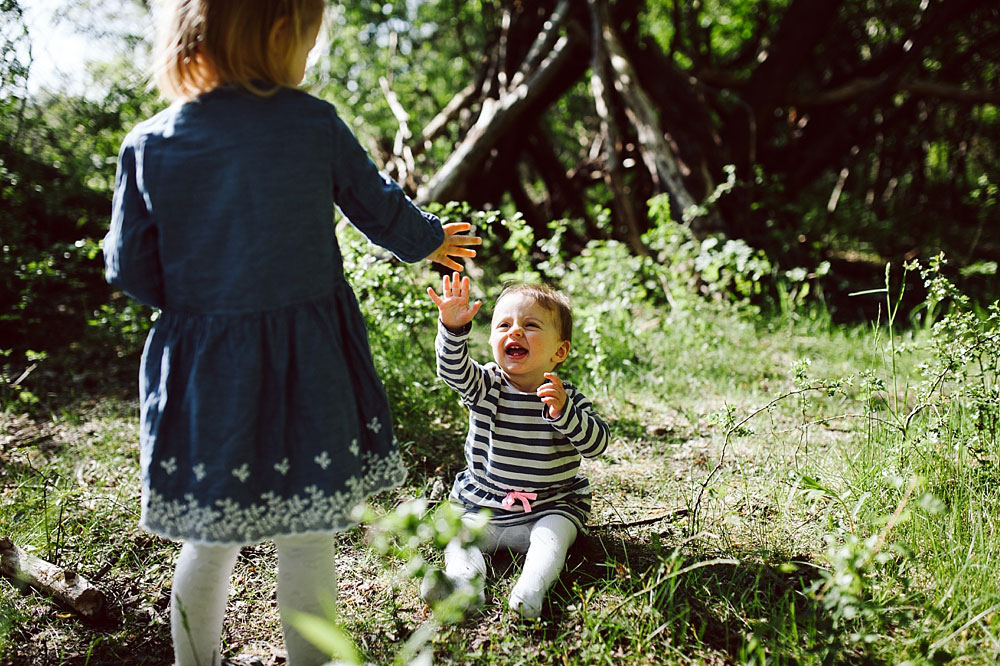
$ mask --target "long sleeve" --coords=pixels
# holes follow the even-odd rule
[[[467,340],[472,325],[459,333],[452,332],[439,322],[435,345],[438,376],[450,387],[461,395],[463,403],[471,406],[482,399],[487,389],[486,369],[473,361],[468,353]]]
[[[119,154],[110,228],[104,240],[105,272],[107,281],[140,302],[155,307],[163,307],[165,303],[157,230],[140,188],[139,179],[141,173],[136,158],[136,148],[126,140]]]
[[[389,250],[401,260],[412,263],[425,258],[440,246],[444,239],[444,232],[438,218],[422,211],[412,202],[398,185],[379,171],[343,120],[334,111],[334,200],[353,225],[374,243]]]
[[[592,403],[571,385],[567,385],[567,402],[559,419],[549,419],[546,412],[546,420],[558,431],[564,435],[583,457],[588,458],[596,457],[605,451],[610,441],[610,432],[606,423],[593,411]]]

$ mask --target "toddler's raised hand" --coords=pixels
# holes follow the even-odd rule
[[[477,300],[470,307],[469,300],[469,277],[462,278],[455,271],[451,277],[444,275],[442,282],[442,295],[438,296],[432,287],[428,287],[427,293],[439,310],[441,322],[450,330],[456,331],[462,328],[472,320],[482,305],[482,301]]]
[[[462,271],[464,267],[451,257],[465,257],[470,258],[476,256],[476,251],[464,246],[481,244],[482,238],[475,236],[459,235],[459,233],[471,229],[472,224],[461,222],[456,223],[449,223],[442,226],[445,232],[445,237],[441,245],[426,259],[440,264],[455,271]]]
[[[536,394],[548,408],[549,416],[552,419],[557,419],[561,416],[567,400],[567,395],[562,382],[554,372],[548,372],[543,375],[548,381],[544,383],[536,390]]]

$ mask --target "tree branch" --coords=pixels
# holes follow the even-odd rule
[[[1000,104],[1000,92],[993,90],[970,90],[959,86],[924,80],[910,80],[900,82],[894,89],[923,97],[948,100],[968,104]],[[877,78],[860,78],[837,88],[812,95],[794,96],[789,98],[788,103],[797,107],[809,107],[824,106],[847,103],[876,89],[886,81],[886,76]]]
[[[569,0],[560,0],[547,23],[546,29],[540,32],[527,53],[521,66],[511,79],[510,87],[513,88],[521,84],[539,65],[544,55],[550,51],[558,38],[561,29],[567,18],[570,7]]]
[[[414,155],[418,155],[428,148],[434,139],[438,137],[461,110],[468,107],[474,99],[474,95],[481,87],[481,82],[474,82],[469,84],[453,97],[445,107],[424,127],[420,140],[414,148]]]
[[[587,0],[591,14],[592,42],[591,87],[598,115],[601,119],[602,133],[605,137],[605,150],[607,154],[607,167],[605,178],[612,193],[619,220],[624,224],[628,243],[637,254],[648,255],[649,251],[641,241],[641,232],[637,213],[628,187],[625,182],[621,152],[624,141],[613,113],[614,103],[612,92],[615,84],[608,70],[609,55],[606,50],[607,45],[604,35],[607,18],[606,4],[601,0]]]
[[[415,165],[414,156],[409,144],[412,134],[408,125],[409,115],[403,108],[396,95],[391,89],[388,79],[383,76],[379,78],[380,87],[399,126],[396,133],[392,149],[393,160],[399,181],[404,184],[412,191],[417,186],[414,177]]]
[[[420,188],[417,198],[418,204],[460,198],[464,195],[466,181],[482,163],[490,151],[511,126],[519,119],[540,99],[550,92],[549,88],[562,72],[573,66],[577,47],[581,44],[571,30],[568,35],[559,38],[550,53],[539,65],[538,69],[521,83],[508,91],[503,91],[499,100],[488,98],[484,99],[477,122],[441,168],[424,187]]]
[[[605,53],[614,74],[613,86],[624,101],[626,114],[636,130],[642,158],[654,182],[661,190],[669,193],[681,210],[694,207],[697,203],[684,182],[679,157],[665,137],[656,108],[649,96],[643,88],[624,49],[607,17],[607,13],[602,2],[591,1],[592,12],[596,12],[600,27],[595,36],[602,44],[594,46],[596,64],[599,48]],[[707,226],[718,228],[722,226],[716,212],[712,211],[705,222]],[[709,181],[708,190],[714,189]]]
[[[0,573],[19,581],[26,583],[65,604],[84,617],[91,619],[98,617],[105,607],[106,599],[103,593],[74,571],[57,566],[28,553],[14,544],[11,539],[4,537],[0,539]]]

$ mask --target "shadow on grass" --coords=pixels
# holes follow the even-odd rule
[[[127,664],[131,666],[157,666],[173,663],[173,652],[168,625],[162,623],[162,609],[145,608],[133,602],[123,607],[112,605],[101,619],[85,620],[47,599],[32,600],[33,592],[25,591],[23,600],[11,600],[14,607],[1,610],[10,613],[15,622],[0,642],[0,666],[20,666],[28,664],[71,666],[106,666]]]
[[[777,661],[786,663],[885,664],[853,645],[847,628],[837,625],[811,590],[820,579],[819,570],[809,562],[810,557],[788,557],[787,553],[734,555],[739,564],[712,554],[677,556],[672,548],[655,539],[619,535],[610,530],[597,529],[579,539],[570,552],[562,577],[551,593],[546,615],[552,621],[538,630],[554,639],[571,620],[569,607],[580,602],[591,588],[607,600],[595,614],[608,640],[626,652],[637,644],[661,644],[661,648],[720,655],[737,663]]]

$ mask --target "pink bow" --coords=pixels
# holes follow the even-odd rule
[[[518,491],[510,491],[502,501],[501,504],[504,508],[509,509],[513,506],[516,500],[519,500],[522,504],[525,513],[529,513],[532,511],[529,500],[536,500],[538,494]]]

